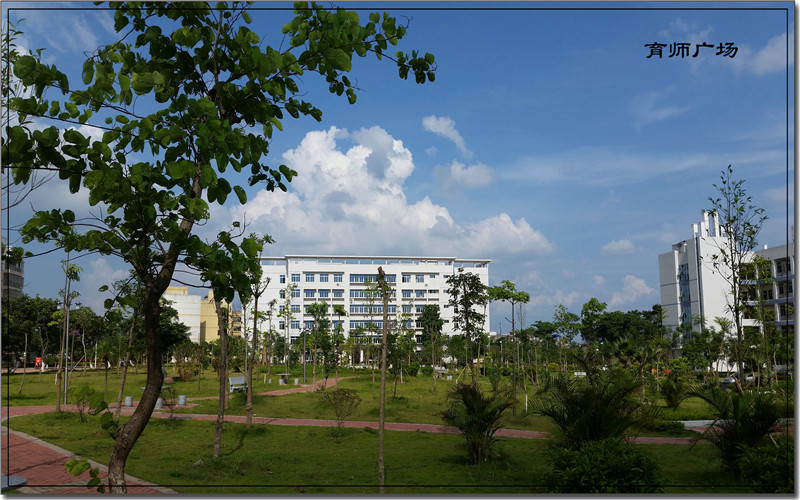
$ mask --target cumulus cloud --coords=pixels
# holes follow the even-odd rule
[[[635,247],[629,239],[621,239],[623,240],[613,241],[608,243],[601,248],[601,253],[604,255],[629,255],[635,252]]]
[[[641,297],[650,295],[654,293],[654,290],[648,286],[644,280],[631,275],[626,275],[623,279],[623,284],[622,291],[613,293],[612,298],[609,303],[610,306],[621,306],[625,304],[633,303]]]
[[[432,115],[423,118],[423,127],[425,130],[448,139],[454,143],[463,156],[468,158],[472,157],[472,152],[467,148],[464,140],[456,129],[454,120],[448,117],[439,117]]]
[[[245,205],[226,208],[215,207],[215,220],[240,220],[244,217],[250,224],[250,229],[272,235],[277,241],[269,250],[278,253],[397,254],[415,254],[494,258],[500,255],[544,255],[554,251],[555,245],[523,218],[515,220],[503,213],[470,223],[458,223],[446,207],[435,203],[427,196],[417,201],[409,201],[405,194],[404,183],[414,171],[413,155],[403,144],[379,127],[358,130],[352,133],[333,127],[325,131],[308,132],[297,147],[283,154],[284,163],[298,172],[288,192],[260,192]],[[347,149],[340,147],[348,142],[353,144]]]
[[[593,278],[594,285],[601,286],[605,284],[605,279],[603,276],[599,275],[594,275]]]
[[[110,285],[117,281],[124,279],[129,275],[128,271],[122,267],[124,264],[120,262],[113,262],[119,267],[113,266],[111,260],[105,257],[99,257],[89,262],[85,267],[79,284],[83,305],[90,307],[95,311],[104,311],[104,300],[112,296],[111,292],[102,295],[96,292],[103,285]]]
[[[494,178],[494,171],[489,167],[483,164],[477,164],[466,167],[463,163],[454,160],[449,167],[437,166],[434,170],[434,176],[441,188],[449,191],[461,187],[471,188],[490,184]]]

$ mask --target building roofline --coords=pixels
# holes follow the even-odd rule
[[[397,256],[375,255],[338,255],[318,254],[316,255],[300,255],[268,256],[262,257],[261,260],[273,260],[278,259],[283,260],[294,259],[362,259],[385,260],[434,260],[438,261],[445,260],[456,262],[473,262],[490,263],[492,259],[483,259],[477,258],[473,259],[467,258],[460,258],[449,256]]]

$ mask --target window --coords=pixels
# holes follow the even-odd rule
[[[432,289],[431,291],[430,289],[428,293],[431,295],[435,295],[439,293],[440,292],[436,289]]]
[[[280,280],[279,280],[281,284],[285,284],[286,280],[286,276],[284,275],[280,275]]]
[[[291,329],[300,329],[300,321],[298,320],[294,320],[290,322]]]
[[[378,280],[378,276],[374,274],[350,274],[350,283],[364,283],[368,281],[376,284]],[[392,275],[387,274],[385,277],[387,283],[392,283],[396,281],[396,275],[392,274]]]
[[[282,330],[285,328],[285,322],[283,321],[279,321],[279,329]]]
[[[312,273],[305,275],[305,282],[310,283],[310,282],[314,282],[314,274]]]
[[[416,282],[419,283],[423,283],[424,281],[424,275],[420,274],[416,275]]]
[[[343,282],[343,274],[339,273],[338,274],[334,274],[334,282],[339,282],[339,283]]]
[[[300,274],[298,273],[295,273],[291,274],[291,281],[294,283],[299,283],[300,281]]]
[[[343,290],[334,290],[333,293],[333,297],[336,298],[343,298]]]
[[[300,291],[299,289],[295,289],[293,290],[292,291],[292,297],[295,298],[300,298]]]
[[[329,290],[319,290],[319,297],[322,298],[328,298],[329,294]]]
[[[402,308],[402,312],[405,313],[410,313],[411,311],[411,305],[403,305]]]
[[[329,276],[327,273],[323,274],[321,273],[319,276],[319,281],[322,282],[328,282],[329,280]]]
[[[416,290],[415,293],[416,298],[425,298],[425,290]]]
[[[411,276],[408,274],[403,274],[402,277],[402,282],[405,283],[409,283],[411,280]]]
[[[284,305],[280,305],[279,308],[279,312],[284,312],[285,308],[285,306]]]
[[[403,290],[402,293],[402,297],[405,298],[411,298],[411,290]]]
[[[299,313],[300,311],[300,305],[298,304],[294,304],[292,305],[291,306],[291,311]]]
[[[285,298],[285,290],[281,289],[279,293],[280,298],[283,299]]]
[[[304,321],[304,329],[307,330],[312,330],[314,327],[314,321],[312,320],[306,320],[308,321]]]
[[[418,314],[422,314],[423,310],[425,306],[423,305],[417,305],[416,308],[416,313]]]
[[[305,293],[304,297],[307,298],[314,298],[315,296],[315,290],[311,289],[307,289],[306,291],[305,289]]]

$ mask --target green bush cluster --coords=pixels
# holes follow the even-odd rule
[[[432,366],[426,365],[421,368],[422,374],[425,376],[432,376],[434,369]]]
[[[552,493],[658,493],[663,492],[663,480],[657,463],[642,451],[615,438],[610,438],[597,441],[587,441],[578,449],[572,449],[556,445],[552,446],[549,452],[549,462],[551,469],[546,478],[548,491]]]
[[[774,443],[770,442],[757,448],[751,448],[744,451],[740,460],[745,480],[748,484],[752,485],[757,493],[794,493],[794,441],[781,436],[776,439]]]

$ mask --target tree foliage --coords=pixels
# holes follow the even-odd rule
[[[6,124],[1,153],[17,184],[29,183],[35,171],[53,169],[73,194],[86,188],[93,212],[85,218],[61,208],[38,212],[20,229],[24,241],[54,241],[66,251],[95,251],[124,258],[145,286],[144,313],[148,360],[160,360],[163,352],[159,301],[180,263],[196,270],[202,280],[211,284],[217,299],[232,302],[235,292],[249,289],[249,274],[261,245],[251,237],[243,237],[239,221],[208,243],[193,230],[210,218],[210,204],[225,204],[232,192],[240,204],[248,201],[245,187],[232,178],[241,173],[250,186],[263,185],[267,190],[284,189],[297,173],[284,165],[272,166],[265,161],[274,129],[282,130],[284,119],[308,116],[320,121],[323,111],[303,98],[302,79],[313,73],[321,76],[333,94],[344,95],[351,104],[356,100],[355,87],[347,76],[354,56],[373,55],[395,61],[401,79],[413,74],[417,84],[434,79],[435,60],[431,54],[385,53],[406,34],[406,27],[387,14],[372,13],[364,25],[356,12],[297,2],[293,17],[282,29],[288,45],[277,49],[263,44],[259,35],[247,26],[253,21],[246,5],[219,3],[112,3],[117,41],[94,51],[82,66],[83,87],[74,84],[54,65],[43,64],[39,53],[17,57],[12,71],[30,95],[11,98],[7,105],[19,120]],[[124,463],[150,417],[163,381],[159,363],[150,363],[146,389],[134,415],[119,432],[108,468],[113,493],[125,491]],[[62,131],[55,125],[43,128],[24,125],[29,117],[74,126],[80,125],[104,132],[100,140],[73,128]]]

